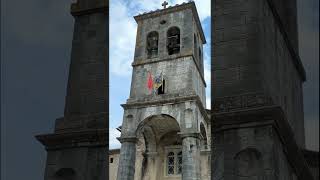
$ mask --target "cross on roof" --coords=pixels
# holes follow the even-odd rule
[[[162,4],[162,5],[164,8],[165,9],[168,4],[167,0],[166,2],[165,0]]]

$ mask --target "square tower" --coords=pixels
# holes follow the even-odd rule
[[[203,46],[206,42],[194,1],[142,14],[134,17],[138,25],[134,59],[132,64],[133,68],[130,96],[126,103],[122,105],[124,109],[123,122],[121,132],[121,137],[118,138],[121,143],[121,148],[117,176],[118,180],[148,179],[152,180],[176,177],[181,176],[182,180],[202,178],[200,163],[202,163],[200,153],[202,147],[209,147],[210,139],[206,132],[209,128],[209,119],[205,107],[205,86],[203,60]],[[136,158],[143,158],[137,162]],[[207,157],[206,164],[210,164]]]

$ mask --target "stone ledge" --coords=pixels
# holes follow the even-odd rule
[[[153,105],[154,106],[156,106],[168,104],[175,104],[182,103],[188,101],[195,101],[197,104],[201,113],[206,121],[207,122],[211,121],[210,120],[206,110],[203,105],[198,95],[189,95],[191,96],[179,97],[171,98],[153,101],[145,101],[141,102],[135,101],[137,102],[132,102],[124,104],[121,104],[121,105],[125,110],[127,109],[134,108],[149,107]]]
[[[128,136],[124,137],[118,137],[115,139],[117,139],[121,142],[119,143],[130,142],[136,143],[138,140],[138,138],[134,136]]]
[[[178,133],[179,136],[180,134],[181,139],[187,138],[188,137],[192,137],[196,138],[201,139],[202,136],[201,135],[199,132],[184,132],[182,133]]]
[[[77,131],[65,133],[59,133],[49,134],[37,135],[35,136],[37,140],[41,142],[46,148],[47,150],[58,149],[68,148],[81,147],[103,146],[107,147],[108,143],[107,138],[108,140],[108,130],[106,129],[98,129],[94,130],[82,131]]]

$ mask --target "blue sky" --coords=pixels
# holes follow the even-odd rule
[[[110,51],[110,63],[109,67],[110,75],[110,105],[109,110],[110,114],[109,144],[110,149],[120,148],[120,143],[115,139],[121,135],[115,128],[121,125],[122,123],[123,110],[120,104],[124,104],[129,96],[130,91],[132,67],[131,64],[133,60],[136,36],[136,31],[137,25],[133,17],[141,13],[163,8],[161,5],[164,0],[138,0],[134,1],[124,0],[110,0],[110,30],[109,35],[110,39],[109,43]],[[194,0],[196,5],[204,32],[206,37],[207,43],[204,47],[204,57],[205,79],[207,84],[206,93],[206,99],[207,108],[210,108],[210,86],[211,82],[210,75],[210,48],[211,37],[210,33],[211,23],[210,0]],[[169,0],[168,2],[170,7],[176,4],[180,4],[188,1],[180,0]]]

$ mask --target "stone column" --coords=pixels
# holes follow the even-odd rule
[[[121,146],[119,162],[117,176],[117,180],[133,180],[134,178],[135,168],[136,150],[136,146],[137,138],[135,137],[119,137],[121,138],[117,138],[121,143],[122,144]]]
[[[200,162],[200,133],[187,133],[183,134],[180,134],[182,141],[182,180],[199,180],[201,179]]]

